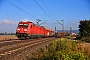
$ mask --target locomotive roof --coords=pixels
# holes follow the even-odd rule
[[[33,23],[34,25],[39,27],[42,28],[46,28],[44,26],[40,26],[35,24],[36,23]]]
[[[18,23],[32,23],[34,22],[26,21],[21,21]]]

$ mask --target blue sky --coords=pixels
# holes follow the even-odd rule
[[[47,27],[48,28],[54,29],[55,25],[59,31],[60,29],[61,31],[62,27],[60,24],[53,24],[55,23],[59,23],[55,20],[57,20],[61,23],[63,22],[60,20],[64,19],[64,29],[70,29],[71,26],[72,28],[72,29],[76,30],[78,29],[79,21],[81,20],[88,19],[89,21],[90,17],[90,1],[88,0],[34,0],[36,1],[32,0],[10,0],[4,1],[6,0],[0,0],[0,32],[15,32],[16,30],[17,25],[19,21],[30,20],[28,21],[33,21],[35,23],[38,21],[35,19],[39,19],[42,20],[38,23],[41,23],[45,21],[46,24],[42,24],[42,25]],[[40,7],[35,3],[37,2],[40,6]],[[16,8],[15,6],[19,7],[20,9]],[[22,2],[25,4],[20,3]],[[22,9],[23,11],[19,10]],[[26,11],[28,13],[25,13]],[[23,12],[24,10],[25,12]],[[11,3],[8,3],[9,2]],[[12,4],[14,5],[11,5]]]

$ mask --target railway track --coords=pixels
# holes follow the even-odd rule
[[[14,53],[14,52],[22,50],[26,48],[31,47],[35,45],[36,45],[47,42],[48,41],[50,41],[56,39],[55,37],[50,37],[48,38],[41,38],[35,39],[21,40],[16,40],[18,39],[14,40],[1,40],[0,43],[0,57],[10,54]]]

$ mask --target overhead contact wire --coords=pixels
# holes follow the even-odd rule
[[[40,7],[47,16],[51,19],[51,18],[45,11],[36,1],[37,0],[34,0],[36,4]]]
[[[49,12],[50,12],[43,0],[41,1],[43,2],[45,6],[48,11]]]
[[[20,0],[17,0],[25,6],[32,11],[37,14],[37,13],[24,3]]]
[[[36,19],[38,19],[36,17],[32,15],[20,8],[6,0],[4,0],[13,6],[17,8],[27,14],[31,16]]]
[[[42,1],[46,8],[49,13],[51,13],[44,1],[42,0]],[[53,20],[52,17],[51,19]]]

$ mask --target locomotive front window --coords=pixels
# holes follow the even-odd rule
[[[23,27],[28,27],[28,24],[24,24]]]
[[[20,27],[23,27],[23,24],[19,24]]]
[[[28,27],[28,24],[19,24],[20,27],[24,27],[24,28]]]

